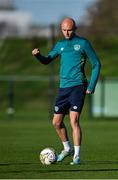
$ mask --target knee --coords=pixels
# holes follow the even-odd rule
[[[60,129],[61,126],[61,122],[57,121],[54,119],[53,119],[52,123],[55,129]]]
[[[77,119],[73,118],[71,118],[70,121],[71,126],[74,127],[78,126],[79,124]]]
[[[74,129],[79,128],[80,124],[79,126],[79,121],[76,117],[72,117],[70,118],[70,122],[72,129]]]
[[[79,113],[75,112],[71,112],[70,117],[70,123],[72,127],[76,127],[79,126]]]

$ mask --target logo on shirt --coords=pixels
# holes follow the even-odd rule
[[[62,52],[64,49],[64,47],[62,47],[61,50]]]
[[[74,50],[77,51],[79,51],[80,47],[80,45],[79,44],[75,44],[74,46]]]

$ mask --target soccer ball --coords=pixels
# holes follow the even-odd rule
[[[57,158],[55,150],[52,148],[49,147],[44,149],[40,152],[40,160],[42,164],[49,165],[55,162],[56,162],[56,158]]]

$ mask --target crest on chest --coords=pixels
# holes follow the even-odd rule
[[[80,49],[80,45],[79,44],[75,44],[74,46],[74,50],[77,51],[81,50]]]

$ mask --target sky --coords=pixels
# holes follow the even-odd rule
[[[78,23],[82,22],[84,16],[87,12],[87,7],[88,7],[97,1],[98,0],[13,0],[13,2],[16,8],[23,11],[31,13],[32,20],[31,20],[33,24],[44,24],[42,25],[56,24],[64,17],[70,17],[72,18]]]

